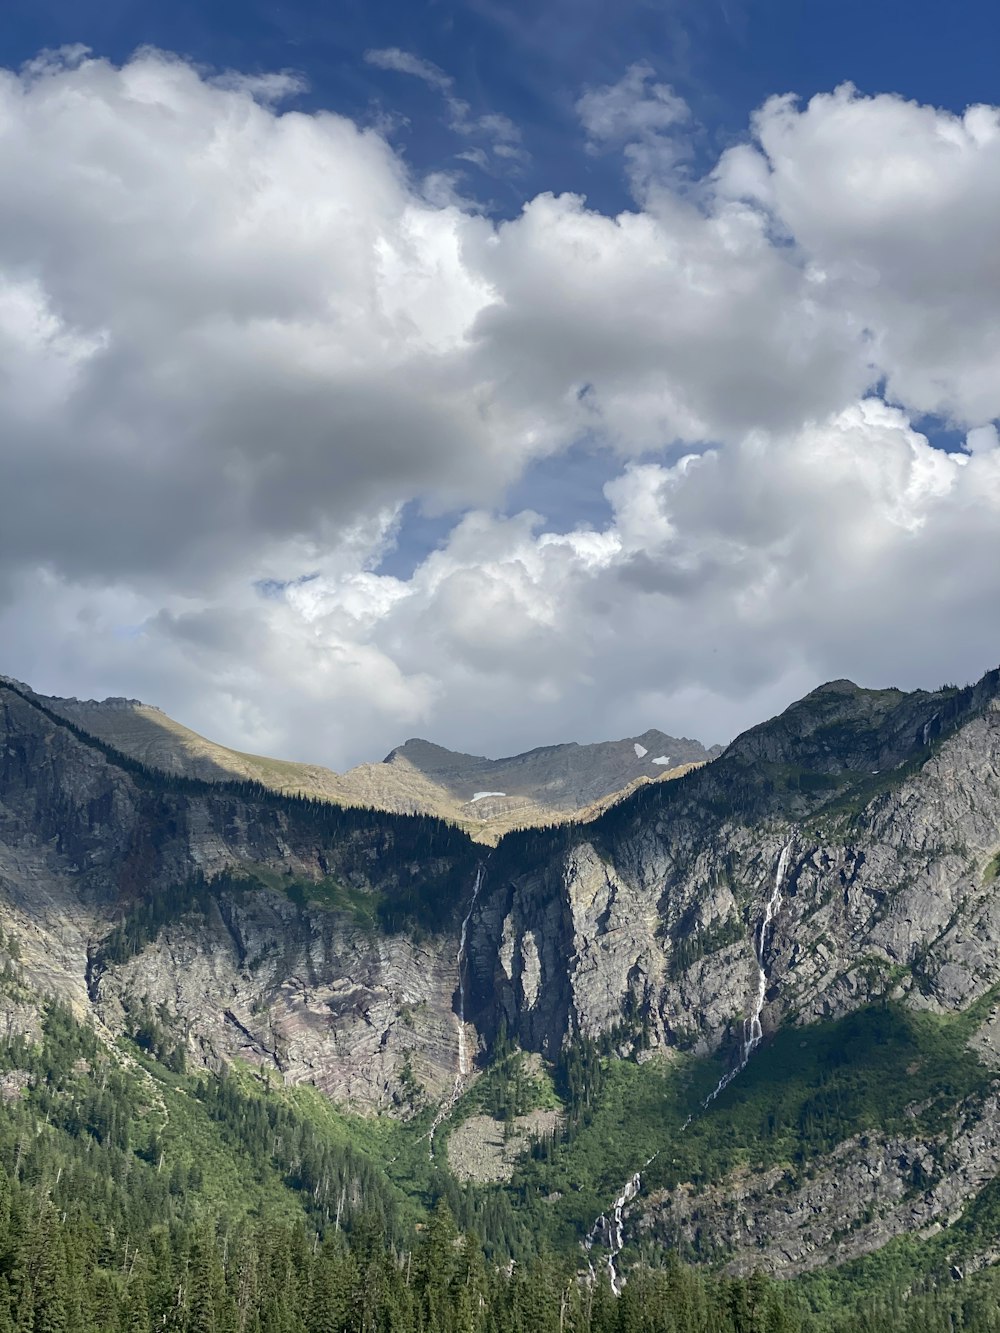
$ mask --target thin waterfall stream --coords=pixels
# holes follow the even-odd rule
[[[462,1079],[467,1075],[467,1042],[465,1028],[465,1001],[466,997],[465,966],[469,925],[476,905],[484,877],[485,867],[481,864],[477,869],[470,906],[461,926],[457,963],[459,982],[458,1035],[458,1068],[455,1087],[457,1094]]]
[[[765,966],[765,956],[772,939],[775,918],[780,910],[782,893],[795,838],[790,838],[779,855],[773,886],[755,937],[755,954],[758,971],[758,984],[752,1014],[744,1019],[743,1036],[739,1061],[719,1082],[702,1104],[703,1111],[721,1094],[746,1067],[763,1038],[762,1015],[765,1002],[768,978]],[[624,1230],[623,1215],[625,1207],[637,1197],[642,1187],[642,1173],[638,1170],[626,1184],[611,1205],[610,1216],[602,1213],[595,1221],[583,1244],[588,1252],[600,1241],[607,1249],[606,1262],[613,1295],[620,1295],[622,1281],[615,1263],[624,1246]],[[690,1115],[681,1128],[683,1133],[694,1117]],[[644,1171],[659,1154],[655,1154],[644,1163]],[[592,1262],[589,1271],[594,1275]]]
[[[745,1020],[741,1057],[737,1065],[724,1076],[702,1104],[704,1110],[746,1067],[751,1057],[763,1038],[761,1019],[766,996],[767,974],[764,963],[765,952],[770,943],[774,920],[780,908],[782,891],[787,874],[793,843],[791,838],[780,853],[773,887],[757,932],[755,950],[758,972],[758,986],[753,1014]]]
[[[466,958],[468,942],[468,931],[485,875],[485,865],[481,864],[477,867],[470,904],[461,925],[456,963],[458,974],[458,1007],[456,1015],[457,1029],[457,1068],[451,1095],[441,1105],[427,1134],[430,1158],[434,1158],[434,1137],[437,1129],[450,1112],[461,1094],[462,1087],[469,1070],[465,1009],[466,999]]]

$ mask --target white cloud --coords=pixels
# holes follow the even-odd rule
[[[209,81],[214,86],[231,91],[245,93],[261,103],[271,107],[308,90],[308,83],[302,75],[294,71],[284,71],[250,75],[234,71],[228,71],[220,75],[210,76]]]
[[[432,62],[399,48],[384,48],[366,50],[364,58],[367,63],[380,69],[394,71],[415,77],[440,91],[447,91],[452,87],[453,81],[442,69]]]
[[[530,156],[522,146],[520,129],[509,117],[495,112],[474,116],[467,101],[456,97],[448,97],[446,101],[449,117],[449,126],[455,133],[469,138],[478,137],[488,143],[493,157],[502,159],[506,163],[526,162]],[[461,159],[471,161],[482,168],[492,165],[484,150],[456,154]]]
[[[627,172],[634,197],[641,203],[646,202],[652,190],[671,179],[679,162],[687,156],[687,142],[677,131],[691,119],[688,106],[668,85],[655,81],[655,69],[645,61],[630,66],[617,83],[588,90],[577,100],[576,109],[588,136],[588,150],[595,153],[623,146]]]
[[[1000,208],[1000,109],[974,105],[961,117],[894,96],[862,97],[848,84],[831,94],[815,97],[802,109],[790,98],[771,99],[755,117],[756,156],[744,146],[723,158],[719,172],[720,189],[734,195],[755,195],[784,233],[792,238],[823,281],[825,303],[847,309],[872,340],[872,355],[887,378],[889,395],[915,410],[945,415],[972,426],[1000,415],[1000,381],[995,372],[1000,354],[1000,276],[992,223]]]
[[[124,589],[93,592],[38,582],[0,622],[4,639],[34,640],[43,681],[52,660],[86,661],[78,692],[123,669],[133,688],[182,712],[186,721],[241,745],[345,762],[378,756],[408,734],[428,732],[441,742],[499,753],[559,739],[633,734],[643,721],[714,741],[779,708],[820,680],[849,674],[874,684],[929,685],[973,674],[996,654],[992,620],[983,610],[1000,601],[1000,571],[983,559],[1000,521],[1000,449],[950,456],[932,448],[899,411],[868,399],[816,425],[783,435],[752,434],[739,445],[665,463],[632,465],[607,488],[614,516],[604,532],[550,533],[536,514],[505,519],[471,512],[405,582],[366,569],[389,536],[391,517],[356,532],[320,561],[318,576],[265,599],[234,580],[199,600],[177,597],[154,613]],[[120,642],[112,638],[122,620],[138,629]],[[25,628],[40,603],[48,608],[43,623]]]
[[[663,133],[688,119],[689,111],[685,102],[667,85],[655,81],[655,70],[646,61],[632,64],[618,83],[586,91],[576,104],[580,119],[592,140],[600,143],[625,142]]]
[[[996,450],[1000,444],[1000,435],[995,424],[989,423],[971,430],[967,433],[965,447],[968,452],[975,454]]]
[[[280,85],[209,77],[176,59],[145,51],[120,69],[77,50],[0,77],[0,488],[6,505],[0,531],[0,668],[56,692],[141,694],[230,743],[341,764],[382,753],[409,733],[492,752],[566,738],[637,734],[650,725],[719,740],[829,675],[913,684],[974,675],[997,657],[993,626],[1000,588],[993,551],[1000,510],[999,290],[993,235],[1000,174],[996,111],[977,107],[960,119],[894,98],[862,98],[847,88],[800,109],[786,99],[762,107],[750,141],[728,152],[708,178],[676,189],[662,172],[634,210],[609,218],[575,196],[542,194],[500,225],[463,201],[443,177],[417,181],[383,137],[332,114],[280,113],[268,99]],[[606,489],[613,518],[602,531],[551,532],[540,514],[494,515],[506,488],[532,464],[585,438],[619,452],[621,473]],[[592,137],[633,147],[669,139],[683,112],[642,67],[583,103]],[[471,510],[405,581],[376,574],[405,501]],[[965,452],[934,450],[910,423],[933,410],[967,431]],[[499,120],[480,129],[516,149],[516,128]],[[868,396],[884,376],[898,408]]]

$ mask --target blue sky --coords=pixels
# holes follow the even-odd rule
[[[998,659],[995,534],[1000,523],[1000,287],[995,238],[1000,201],[1000,19],[994,6],[812,0],[678,0],[674,3],[310,3],[7,0],[0,50],[0,486],[16,499],[0,529],[0,669],[54,693],[141,696],[236,747],[343,765],[382,754],[410,734],[486,754],[660,729],[722,741],[826,678],[925,686],[976,676]],[[302,81],[277,88],[259,77],[286,71]]]
[[[750,113],[770,94],[792,92],[803,98],[850,80],[863,92],[892,92],[960,112],[968,103],[997,101],[1000,19],[995,6],[976,0],[956,6],[921,0],[628,0],[613,5],[596,0],[466,0],[339,0],[333,4],[270,0],[7,0],[0,55],[9,66],[30,58],[43,48],[79,42],[118,61],[149,43],[221,68],[260,72],[288,68],[303,72],[311,86],[301,105],[331,108],[363,119],[382,110],[409,118],[398,134],[410,160],[421,170],[455,165],[456,136],[447,130],[440,96],[413,78],[372,68],[363,61],[366,50],[397,47],[434,63],[454,81],[454,94],[468,101],[475,115],[503,113],[519,127],[531,161],[504,181],[470,179],[474,188],[505,212],[542,189],[583,191],[604,211],[629,204],[618,162],[586,155],[574,105],[584,87],[611,83],[633,62],[645,59],[689,104],[705,135],[702,151],[711,154],[744,131]]]

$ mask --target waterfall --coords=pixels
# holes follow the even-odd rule
[[[457,966],[459,979],[458,1030],[458,1068],[456,1076],[456,1095],[461,1082],[468,1072],[467,1046],[465,1027],[465,1000],[466,996],[465,977],[465,969],[468,929],[477,901],[484,877],[484,868],[481,864],[477,869],[469,910],[462,922],[457,959]]]
[[[753,1053],[762,1041],[763,1033],[761,1018],[766,997],[767,981],[764,959],[772,938],[774,921],[781,905],[781,895],[786,879],[794,839],[789,839],[779,855],[773,886],[755,937],[755,953],[758,970],[758,984],[752,1014],[744,1020],[743,1038],[739,1063],[724,1076],[702,1104],[703,1109],[707,1108],[747,1065]],[[635,1172],[611,1205],[610,1218],[603,1213],[596,1219],[584,1243],[588,1253],[598,1241],[607,1247],[608,1253],[606,1261],[612,1291],[617,1297],[621,1290],[621,1279],[616,1268],[616,1259],[624,1247],[623,1213],[626,1206],[637,1197],[642,1187],[641,1172]],[[680,1131],[685,1130],[694,1118],[689,1115]],[[643,1170],[656,1158],[655,1153],[644,1165]],[[591,1277],[595,1276],[592,1262],[590,1268]]]
[[[755,939],[755,950],[758,973],[758,986],[752,1015],[744,1021],[743,1039],[740,1059],[737,1065],[724,1076],[702,1104],[704,1109],[720,1095],[746,1066],[763,1037],[761,1018],[766,996],[767,978],[764,959],[773,931],[773,923],[781,904],[781,894],[787,874],[788,865],[793,843],[791,838],[780,853],[772,891],[765,908]]]
[[[485,868],[482,864],[477,867],[469,908],[461,924],[458,950],[456,960],[458,975],[458,1007],[456,1015],[457,1029],[457,1066],[451,1095],[442,1102],[426,1136],[430,1158],[434,1159],[434,1140],[437,1129],[450,1112],[460,1096],[464,1080],[468,1073],[468,1058],[465,1013],[466,990],[465,975],[468,929],[484,879]]]
[[[624,1247],[623,1209],[639,1194],[641,1187],[641,1172],[635,1172],[611,1205],[610,1218],[603,1213],[596,1219],[584,1243],[588,1252],[598,1241],[609,1249],[606,1261],[612,1292],[616,1296],[620,1295],[621,1285],[615,1262]],[[589,1269],[593,1277],[593,1264]]]

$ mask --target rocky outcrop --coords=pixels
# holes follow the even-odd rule
[[[842,1263],[876,1250],[898,1235],[931,1236],[960,1217],[965,1205],[1000,1173],[1000,1096],[995,1090],[989,1097],[959,1106],[951,1133],[936,1135],[858,1135],[836,1146],[818,1166],[795,1170],[782,1165],[757,1174],[743,1172],[699,1191],[690,1185],[650,1194],[638,1211],[637,1230],[690,1257],[724,1264],[728,1272],[746,1274],[755,1270],[790,1277],[833,1261]]]
[[[224,895],[205,920],[185,920],[162,930],[154,942],[133,959],[104,973],[95,989],[95,1010],[113,1030],[121,1030],[140,1004],[172,1015],[190,1053],[213,1070],[236,1057],[277,1071],[291,1083],[309,1082],[333,1100],[360,1109],[388,1109],[404,1115],[415,1108],[414,1083],[402,1071],[407,1066],[418,1089],[416,1105],[439,1099],[450,1088],[456,1068],[456,1029],[451,1004],[456,979],[448,945],[443,940],[419,944],[405,934],[386,936],[351,926],[336,914],[297,907],[280,893],[262,890],[234,898]]]

